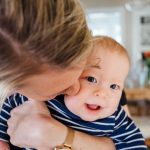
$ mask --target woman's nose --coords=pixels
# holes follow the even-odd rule
[[[79,81],[79,80],[75,82],[77,83],[75,83],[64,92],[68,95],[75,95],[79,92],[80,88],[80,84]]]

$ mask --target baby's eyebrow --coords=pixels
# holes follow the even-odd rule
[[[100,65],[96,64],[98,65],[91,65],[90,67],[98,69],[101,69]]]
[[[96,65],[86,65],[85,69],[92,68],[101,69],[100,65],[98,64],[94,64]]]
[[[101,61],[100,58],[97,58],[97,62],[92,64],[88,64],[87,63],[86,68],[92,68],[101,69],[100,62]]]

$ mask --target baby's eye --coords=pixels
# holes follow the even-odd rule
[[[118,90],[119,88],[119,86],[115,84],[111,84],[113,85],[110,85],[110,88],[114,90]]]
[[[95,77],[90,76],[86,77],[86,78],[88,82],[97,83],[97,81]]]

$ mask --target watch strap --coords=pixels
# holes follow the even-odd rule
[[[71,128],[67,128],[67,135],[63,144],[55,147],[54,150],[72,150],[72,144],[74,139],[75,133],[75,131]]]
[[[65,141],[64,142],[64,146],[70,147],[71,149],[73,141],[74,140],[75,132],[73,129],[68,127],[67,129],[68,129],[67,135]]]

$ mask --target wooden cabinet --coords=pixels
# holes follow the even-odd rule
[[[125,89],[125,91],[128,103],[129,108],[131,115],[140,116],[150,116],[150,88],[134,88],[132,89]]]
[[[146,100],[150,101],[150,88],[134,88],[132,89],[125,89],[125,92],[128,100],[131,101],[139,101]]]

